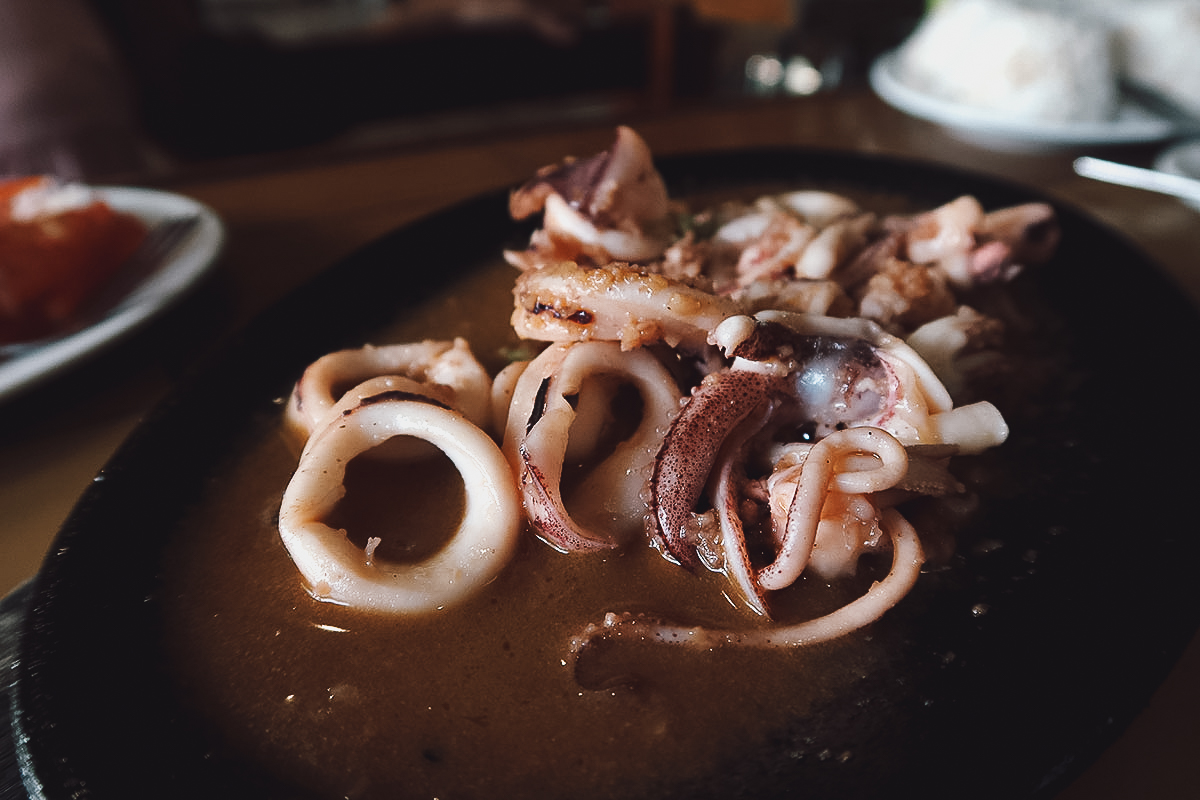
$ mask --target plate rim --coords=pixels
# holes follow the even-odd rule
[[[970,107],[944,100],[914,88],[903,81],[897,71],[898,48],[881,54],[873,61],[868,74],[869,83],[878,96],[890,105],[907,114],[983,140],[1010,141],[1015,144],[1050,146],[1063,146],[1150,143],[1169,138],[1178,132],[1179,127],[1171,121],[1157,115],[1127,98],[1122,98],[1118,110],[1119,117],[1113,121],[1054,124],[1042,124],[1014,120],[999,113]]]

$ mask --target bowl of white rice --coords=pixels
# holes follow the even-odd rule
[[[900,47],[876,60],[870,75],[872,87],[887,102],[912,115],[932,121],[992,146],[1033,147],[1154,141],[1174,135],[1178,123],[1134,101],[1122,91],[1134,53],[1130,19],[1134,10],[1143,13],[1162,4],[1185,4],[1200,12],[1200,0],[1151,0],[1137,3],[1089,2],[1082,0],[943,0],[930,11]],[[1159,55],[1158,61],[1169,63],[1176,75],[1193,63],[1200,71],[1200,58],[1170,59]],[[1200,53],[1200,18],[1198,14],[1194,50]],[[1141,34],[1138,47],[1145,51],[1152,34]],[[1164,25],[1156,16],[1151,28],[1163,36]],[[1175,39],[1187,39],[1191,35],[1182,31]]]

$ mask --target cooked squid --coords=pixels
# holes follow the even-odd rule
[[[680,392],[666,368],[646,349],[625,353],[613,342],[583,342],[552,345],[525,368],[513,394],[504,446],[522,495],[531,526],[549,543],[566,552],[616,547],[641,528],[645,505],[641,495],[663,430],[679,406]],[[599,393],[605,402],[613,396],[600,381],[626,381],[635,385],[642,399],[642,418],[633,433],[592,469],[576,491],[575,509],[582,507],[587,518],[602,523],[602,527],[582,525],[568,509],[561,488],[563,464],[581,460],[600,441],[602,420],[579,412],[588,407],[586,398]],[[588,443],[573,457],[567,456],[569,443],[582,432]]]
[[[306,450],[284,494],[279,515],[279,531],[284,544],[315,598],[374,611],[409,614],[432,612],[462,602],[493,580],[513,557],[521,527],[520,502],[506,462],[493,440],[464,416],[427,399],[394,399],[386,396],[360,402],[322,430]],[[370,541],[360,549],[343,530],[333,529],[325,521],[345,492],[345,469],[352,459],[396,437],[415,437],[442,449],[458,469],[467,493],[462,520],[448,542],[430,558],[415,564],[389,564],[373,557],[379,541]]]
[[[786,648],[807,646],[835,639],[873,623],[904,598],[919,578],[925,556],[917,531],[897,512],[892,508],[883,514],[883,525],[892,549],[892,565],[886,576],[872,585],[865,594],[832,612],[809,620],[783,625],[732,630],[674,623],[645,613],[623,612],[607,612],[599,623],[590,624],[571,641],[570,649],[577,678],[586,689],[609,689],[611,684],[581,677],[581,662],[596,653],[605,645],[618,644],[622,641],[648,642],[700,651],[723,647]]]
[[[431,398],[457,408],[478,425],[488,425],[491,412],[491,378],[475,358],[465,340],[460,338],[452,341],[427,340],[417,343],[365,347],[338,351],[321,357],[306,369],[294,388],[287,405],[286,416],[289,424],[303,439],[312,436],[346,409],[346,401],[376,394],[384,390],[405,391]],[[361,384],[361,388],[346,393],[347,389]]]
[[[725,318],[741,311],[742,306],[730,298],[712,294],[656,273],[622,263],[614,263],[599,267],[588,267],[565,261],[520,274],[514,290],[516,303],[512,319],[514,329],[523,337],[547,341],[618,341],[626,351],[662,341],[673,347],[699,349],[705,345],[710,331]]]
[[[541,343],[539,354],[488,377],[462,340],[351,351],[321,359],[302,376],[287,413],[310,437],[280,514],[280,533],[315,596],[378,610],[409,614],[449,604],[482,590],[510,559],[518,529],[527,528],[559,551],[580,554],[650,546],[682,570],[716,572],[747,616],[745,629],[718,629],[659,618],[632,599],[639,611],[614,609],[575,638],[571,657],[586,660],[604,646],[635,640],[702,648],[723,646],[794,647],[830,639],[873,623],[912,589],[926,560],[920,532],[903,516],[913,496],[945,497],[965,491],[951,470],[952,459],[1002,445],[1009,433],[1003,414],[991,402],[955,403],[1002,347],[1003,326],[963,303],[963,291],[1006,280],[1051,256],[1059,236],[1052,208],[1037,203],[986,212],[974,197],[957,197],[932,210],[910,215],[878,214],[834,193],[803,190],[678,216],[640,136],[622,127],[612,149],[546,168],[509,199],[514,218],[543,215],[526,251],[505,253],[517,269],[511,323],[518,336]],[[321,522],[340,495],[345,463],[390,438],[422,439],[450,454],[468,487],[467,516],[449,544],[426,564],[406,568],[375,564],[372,553]],[[805,620],[776,620],[776,600],[810,574],[827,583],[849,578],[870,553],[892,559],[888,574],[843,608]]]
[[[545,168],[533,179],[510,197],[510,214],[518,220],[543,211],[542,226],[536,231],[527,251],[505,253],[510,262],[525,270],[558,260],[585,260],[598,265],[613,261],[642,261],[658,258],[672,241],[673,226],[667,189],[653,164],[649,148],[637,133],[625,126],[618,128],[615,143],[606,151],[584,159],[567,159],[563,164]]]

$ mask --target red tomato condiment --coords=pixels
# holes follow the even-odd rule
[[[99,199],[83,206],[26,220],[13,220],[12,201],[21,192],[53,181],[45,176],[0,180],[0,345],[26,341],[60,332],[69,326],[140,245],[146,234],[146,226],[134,216],[116,211]]]

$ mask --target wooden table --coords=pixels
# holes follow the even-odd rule
[[[187,366],[213,349],[215,343],[290,289],[372,239],[409,220],[481,192],[511,185],[564,154],[589,154],[609,145],[612,122],[584,122],[539,130],[525,129],[437,144],[410,143],[401,149],[332,148],[248,162],[194,165],[154,184],[198,199],[214,208],[228,225],[228,246],[211,280],[163,321],[67,375],[0,408],[0,595],[31,576],[71,506],[119,444]],[[1004,152],[985,149],[885,106],[864,88],[802,99],[640,113],[620,119],[637,127],[657,154],[764,145],[806,145],[910,156],[953,164],[1035,186],[1052,196],[1080,207],[1129,236],[1155,258],[1193,301],[1200,302],[1200,214],[1169,198],[1075,177],[1070,165],[1075,152]],[[1192,797],[1200,788],[1200,636],[1146,710],[1108,752],[1061,796],[1066,799]],[[1155,151],[1150,146],[1090,149],[1088,153],[1146,165]]]

